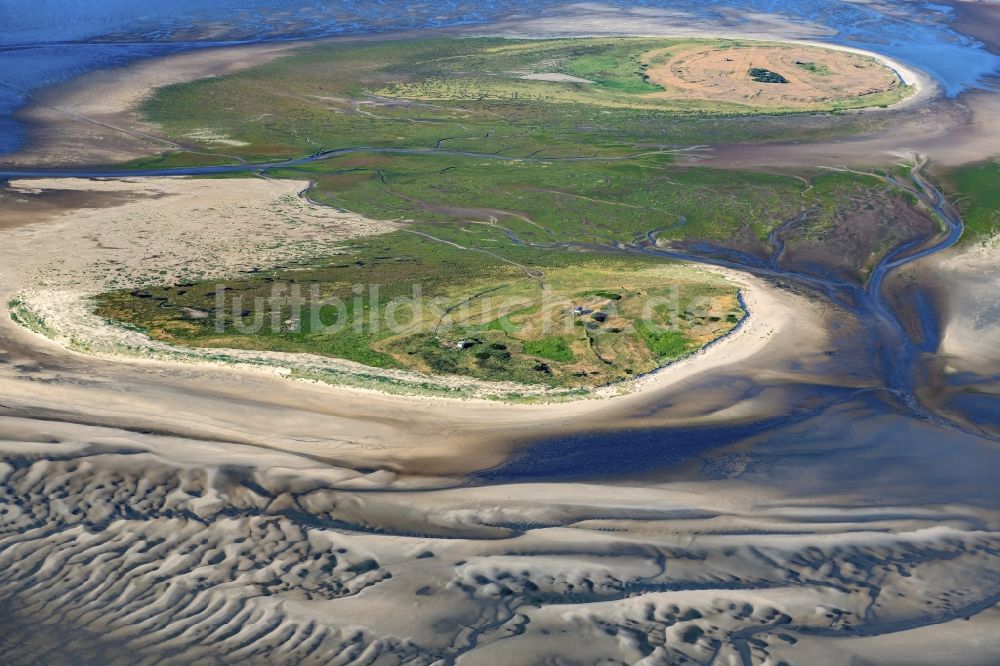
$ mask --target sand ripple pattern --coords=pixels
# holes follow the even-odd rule
[[[229,464],[192,465],[166,460],[130,434],[95,428],[79,440],[7,443],[0,472],[0,607],[5,612],[0,647],[6,664],[363,664],[538,663],[558,657],[574,663],[731,664],[795,663],[799,647],[827,640],[833,655],[844,639],[875,640],[986,613],[1000,600],[1000,540],[971,514],[941,509],[832,509],[779,506],[728,514],[668,488],[623,489],[611,504],[582,487],[462,488],[413,491],[391,485],[363,492],[343,489],[308,459],[294,475],[280,466],[258,470],[237,446]],[[571,631],[573,641],[550,640]],[[882,531],[891,521],[898,533]]]

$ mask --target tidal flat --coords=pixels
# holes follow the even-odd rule
[[[137,67],[125,97],[100,88],[116,121],[90,136],[62,129],[78,141],[70,156],[40,145],[6,166],[0,218],[0,299],[13,317],[0,322],[0,594],[7,622],[2,657],[82,663],[433,663],[994,664],[998,596],[996,346],[996,166],[987,128],[994,93],[949,101],[941,78],[930,95],[893,108],[767,113],[729,108],[630,108],[621,102],[663,93],[641,58],[651,38],[559,40],[536,68],[485,58],[493,74],[465,66],[485,44],[531,52],[534,40],[416,40],[301,44],[279,52],[203,51],[187,82],[140,74],[169,68],[172,56]],[[317,303],[333,296],[366,312],[420,283],[447,308],[502,294],[510,309],[471,310],[446,333],[429,310],[435,341],[423,332],[292,330],[310,300],[288,307],[292,285],[319,285]],[[554,335],[532,301],[548,287],[560,327]],[[231,319],[208,320],[220,294]],[[627,369],[640,371],[626,391],[616,382]],[[257,308],[276,326],[252,330]],[[780,16],[767,29],[799,36]],[[80,89],[49,107],[70,108]],[[457,64],[442,75],[444,47]]]

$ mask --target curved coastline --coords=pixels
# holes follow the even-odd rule
[[[748,290],[746,277],[716,266],[712,270],[721,271],[734,282],[742,284],[741,297],[760,302],[768,298],[771,302],[748,313],[736,328],[693,354],[639,377],[588,391],[585,395],[563,395],[556,399],[564,401],[616,398],[625,394],[654,392],[654,387],[665,388],[701,372],[719,368],[749,357],[763,347],[765,340],[775,334],[782,320],[767,314],[775,310],[774,298],[760,293],[770,289],[759,281]],[[133,113],[138,104],[165,80],[172,82],[178,80],[175,72],[165,78],[164,69],[172,70],[179,61],[184,77],[195,78],[230,70],[229,59],[238,58],[237,70],[280,55],[289,48],[297,48],[307,43],[288,43],[276,48],[270,44],[260,47],[238,47],[174,55],[141,64],[138,75],[128,79],[120,93],[109,95],[107,86],[98,86],[96,95],[109,101],[115,114]],[[107,170],[18,170],[0,171],[0,178],[25,177],[54,177],[137,178],[178,174],[193,175],[200,173],[255,171],[266,169],[269,164],[129,171]],[[786,43],[798,43],[825,48],[836,48],[878,58],[886,65],[910,77],[918,90],[899,104],[922,99],[933,92],[928,79],[891,60],[870,52],[850,47],[840,47],[812,40],[779,40]],[[293,376],[297,374],[287,359],[275,355],[257,359],[251,354],[235,352],[226,362]],[[498,394],[496,386],[481,385],[470,394],[457,399],[465,401],[492,395],[488,402],[494,402]],[[367,148],[352,148],[274,163],[270,165],[300,163]],[[159,351],[179,362],[199,362],[197,354],[185,349],[179,357],[166,349]],[[394,378],[401,382],[399,392],[414,392],[406,387],[420,384],[421,376]],[[96,94],[77,87],[70,88],[69,97],[83,95],[82,103],[90,104]],[[78,351],[89,346],[81,341],[84,333],[78,330],[65,341],[74,341]],[[340,363],[342,372],[345,368],[349,376],[359,371],[348,363]],[[344,390],[371,390],[362,386],[342,386]],[[867,113],[883,109],[859,109],[854,113]],[[142,72],[147,72],[151,81],[143,81]],[[123,357],[119,351],[106,358]],[[447,391],[437,399],[448,400]],[[537,397],[545,402],[545,391]],[[326,360],[335,368],[338,362]],[[361,366],[361,374],[368,370]],[[219,359],[208,361],[217,364]],[[379,149],[390,152],[394,149]]]
[[[874,360],[859,349],[888,339],[852,331],[853,317],[783,281],[711,266],[739,286],[748,314],[732,333],[650,377],[634,393],[546,406],[412,396],[286,380],[271,369],[80,354],[0,316],[0,498],[7,530],[0,537],[0,594],[9,612],[0,635],[17,659],[39,654],[102,664],[223,661],[268,664],[347,662],[525,664],[557,659],[586,663],[907,663],[929,666],[965,659],[997,664],[1000,537],[996,442],[915,417],[857,368]],[[200,180],[136,178],[126,197],[4,228],[0,215],[0,305],[24,289],[78,287],[70,260],[113,258],[122,237],[98,209],[167,202]],[[908,266],[916,284],[930,262],[948,272],[966,314],[996,296],[996,248],[975,265],[946,266],[942,254]],[[214,181],[235,202],[268,206],[281,195],[308,207],[297,182],[251,178]],[[945,332],[945,352],[982,342],[985,332],[969,321]],[[911,246],[885,259],[882,275],[921,252]],[[333,233],[341,222],[368,223],[331,208],[322,211]],[[983,360],[969,351],[961,370],[982,371]],[[87,180],[75,184],[115,189],[122,183]],[[888,297],[863,314],[898,305]],[[972,285],[990,267],[994,281]],[[155,218],[148,239],[158,253]]]
[[[138,104],[158,86],[178,81],[177,69],[187,78],[201,78],[244,68],[283,54],[288,49],[309,45],[303,42],[279,45],[241,46],[172,55],[135,65],[136,74],[124,78],[123,82],[100,82],[91,91],[77,83],[62,87],[68,97],[66,106],[87,108],[99,102],[117,115],[133,113]],[[702,371],[729,363],[737,346],[743,350],[734,356],[745,358],[760,347],[763,340],[774,334],[776,322],[752,322],[749,326],[745,317],[736,328],[695,353],[640,377],[596,389],[583,396],[571,395],[560,400],[611,398],[635,392],[645,392],[656,386],[667,386]],[[103,178],[134,178],[180,174],[251,171],[267,168],[268,165],[235,165],[227,167],[151,170],[144,171],[39,169],[11,170],[0,172],[0,178],[76,177]],[[272,358],[264,360],[264,366],[276,361],[276,366],[266,371],[294,375],[287,362]],[[77,330],[63,342],[73,342],[77,350],[88,348],[82,331]],[[186,350],[179,356],[167,354],[180,362],[198,362],[197,355],[188,355]],[[402,387],[419,384],[421,377],[415,376],[411,379],[403,379]],[[44,105],[57,109],[65,106],[57,99]],[[289,161],[293,163],[323,158],[327,154]],[[251,367],[260,367],[262,359],[247,359]],[[230,361],[239,365],[239,356],[250,356],[236,353]],[[767,307],[761,307],[756,317],[766,316]],[[767,289],[759,283],[748,291]],[[488,393],[495,392],[495,387],[484,386]],[[116,353],[111,353],[107,358],[122,357]],[[155,136],[144,136],[140,138],[156,140]],[[736,280],[746,286],[746,282],[737,276]],[[757,343],[751,342],[756,332]],[[731,279],[736,273],[726,273]],[[227,64],[232,59],[237,65]]]
[[[549,31],[516,30],[499,32],[481,31],[471,32],[472,36],[530,39],[565,38],[605,38],[611,36],[632,37],[710,39],[744,39],[749,41],[796,44],[857,54],[872,58],[894,72],[902,84],[915,86],[915,93],[885,108],[897,109],[904,105],[923,101],[940,93],[941,89],[931,75],[910,64],[876,51],[818,39],[792,38],[777,35],[747,34],[723,29],[716,32],[703,32],[687,30],[644,32],[638,25],[636,31],[606,33],[568,30],[554,34]],[[883,110],[875,107],[851,110],[858,113]]]
[[[31,169],[28,165],[43,163],[108,164],[143,157],[170,143],[174,149],[181,147],[157,136],[154,128],[136,115],[137,106],[158,87],[240,71],[282,56],[289,51],[314,45],[366,39],[371,37],[335,37],[317,40],[285,41],[203,48],[143,60],[120,68],[90,72],[75,80],[36,93],[17,114],[30,123],[44,127],[46,132],[34,132],[32,142],[11,155],[0,155],[0,168],[9,167],[0,178],[73,175],[72,169]],[[854,109],[851,113],[875,113],[895,110],[933,98],[941,90],[928,74],[877,52],[816,40],[750,36],[722,31],[717,34],[678,32],[643,33],[638,29],[632,36],[704,38],[719,37],[752,39],[756,41],[795,44],[854,53],[874,58],[896,73],[902,81],[915,87],[914,93],[885,108],[873,107]],[[526,39],[544,39],[544,33],[460,32],[444,30],[440,33],[449,36],[519,37]],[[94,139],[94,133],[113,131],[113,139]],[[573,37],[600,37],[605,35],[582,32],[566,34]],[[159,170],[155,175],[171,175],[167,170]],[[74,156],[72,151],[82,151],[82,155]],[[404,39],[412,33],[399,33]],[[116,173],[105,168],[102,173]],[[80,145],[79,135],[86,137]]]

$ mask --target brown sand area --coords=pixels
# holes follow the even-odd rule
[[[802,45],[755,45],[729,47],[703,46],[683,50],[667,49],[649,54],[650,67],[647,72],[650,81],[667,88],[662,97],[744,104],[765,108],[782,107],[808,109],[890,91],[900,85],[899,78],[893,71],[873,58],[854,53]],[[781,75],[788,83],[757,82],[750,74],[751,68],[762,68]]]

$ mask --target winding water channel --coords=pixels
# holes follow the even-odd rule
[[[872,174],[916,200],[935,222],[880,255],[862,283],[798,253],[795,218],[779,225],[761,248],[741,249],[701,241],[667,242],[664,236],[684,219],[623,242],[594,226],[594,243],[530,243],[499,223],[509,242],[545,251],[627,253],[740,271],[748,277],[749,326],[769,320],[752,295],[816,307],[778,309],[794,320],[757,349],[686,375],[620,399],[540,407],[516,405],[446,404],[344,391],[231,368],[101,358],[66,350],[5,320],[0,329],[0,663],[144,664],[149,663],[347,663],[455,663],[620,662],[705,663],[1000,664],[995,628],[1000,590],[996,475],[1000,465],[1000,372],[989,339],[957,351],[949,325],[1000,322],[996,297],[972,304],[970,292],[944,293],[959,280],[995,278],[951,249],[964,231],[960,214],[926,178],[920,161],[907,178]],[[36,0],[32,8],[0,19],[0,153],[18,147],[28,136],[9,113],[42,86],[142,57],[214,45],[201,39],[246,41],[491,22],[514,10],[565,26],[626,15],[634,25],[685,24],[725,25],[876,50],[930,73],[950,98],[996,69],[1000,57],[952,30],[948,6],[907,2],[725,0],[716,4],[674,0],[594,5],[539,2],[433,3],[386,12],[391,4],[333,0],[312,15],[290,0],[206,0],[89,3]],[[0,168],[0,178],[131,178],[266,173],[356,153],[459,156],[506,161],[620,161],[630,156],[518,157],[440,148],[351,147],[268,163],[156,169]],[[802,143],[766,148],[769,165],[869,164],[868,157],[907,147],[947,165],[941,150],[962,128],[918,142],[906,133],[849,145],[866,157],[852,162]],[[717,165],[762,166],[765,160],[741,161],[753,147],[712,146]],[[44,240],[63,253],[74,249],[60,234],[74,219],[50,217]],[[24,257],[31,254],[36,224],[4,231]],[[965,354],[948,374],[943,351]],[[8,252],[7,277],[20,268],[17,252]]]
[[[831,328],[841,331],[828,353],[834,363],[853,363],[866,371],[862,389],[825,382],[821,375],[795,385],[786,416],[734,424],[667,428],[614,429],[546,440],[500,467],[483,473],[480,478],[489,482],[524,480],[653,477],[722,448],[747,440],[767,441],[769,433],[779,433],[818,420],[828,419],[837,405],[864,404],[866,417],[842,425],[848,429],[839,435],[844,446],[853,445],[851,427],[860,426],[874,414],[892,414],[894,419],[912,419],[946,432],[983,436],[983,431],[970,429],[922,403],[918,396],[923,365],[935,354],[940,343],[939,322],[941,318],[932,295],[921,294],[909,304],[921,330],[909,330],[887,296],[887,279],[902,267],[952,247],[963,234],[962,216],[923,175],[924,159],[912,168],[908,183],[887,176],[882,179],[917,198],[936,219],[937,229],[902,242],[890,250],[874,265],[864,286],[831,276],[803,272],[782,264],[783,243],[772,234],[772,256],[766,259],[742,251],[695,242],[680,250],[656,243],[657,229],[629,244],[612,246],[619,251],[645,254],[744,271],[833,305]],[[737,368],[722,381],[732,381],[741,374]],[[575,244],[579,247],[597,249],[601,246]],[[707,382],[702,388],[713,389],[717,386]]]
[[[657,243],[657,237],[670,227],[654,229],[631,242],[527,244],[509,229],[504,229],[510,242],[543,250],[575,249],[588,251],[637,253],[743,271],[830,304],[840,320],[836,325],[842,332],[835,350],[828,352],[835,364],[853,364],[866,372],[861,386],[844,387],[817,376],[796,386],[786,416],[746,422],[692,427],[638,430],[623,423],[604,431],[548,440],[532,445],[500,467],[479,474],[479,481],[492,482],[561,478],[585,479],[598,477],[643,475],[676,466],[698,455],[772,431],[779,431],[817,417],[837,405],[863,399],[877,411],[891,413],[955,432],[965,428],[921,402],[918,395],[921,362],[936,351],[940,341],[936,323],[939,319],[932,297],[918,297],[911,305],[923,331],[909,330],[886,296],[886,281],[897,269],[951,247],[963,233],[960,214],[923,175],[925,160],[912,167],[908,181],[869,173],[915,198],[936,218],[938,229],[911,238],[891,249],[874,265],[864,286],[833,275],[798,270],[783,261],[784,242],[779,236],[794,220],[771,233],[772,254],[764,259],[748,252],[691,241],[681,248]],[[519,157],[442,149],[411,149],[356,147],[321,152],[302,158],[255,164],[162,169],[110,170],[0,170],[0,178],[33,177],[80,177],[89,178],[183,176],[228,173],[264,173],[272,169],[295,167],[352,153],[439,154],[487,159],[544,161],[623,160],[633,157]]]

